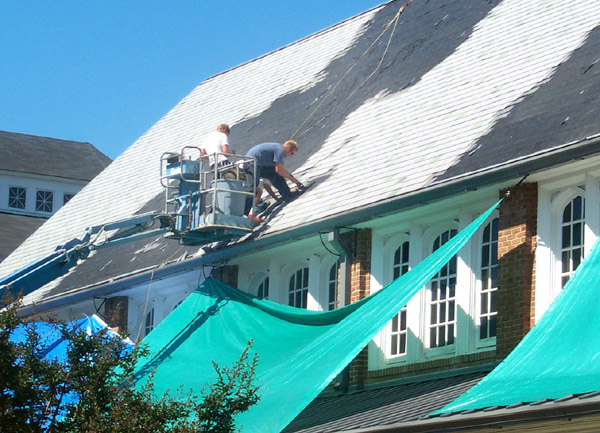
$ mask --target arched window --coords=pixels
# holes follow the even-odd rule
[[[155,313],[154,308],[150,308],[152,309],[146,314],[145,321],[144,336],[146,336],[153,330],[154,326],[154,317]]]
[[[456,322],[456,293],[457,259],[455,255],[431,280],[430,289],[429,316],[429,348],[435,348],[450,345],[454,343]],[[457,233],[456,229],[452,229],[444,232],[433,241],[432,251],[435,251],[443,245]]]
[[[497,217],[484,228],[481,245],[481,264],[480,268],[481,276],[481,287],[479,295],[479,339],[485,339],[497,336],[496,335],[498,272],[498,233],[499,219]]]
[[[565,187],[560,181],[558,187],[552,183],[545,185],[540,185],[538,195],[538,216],[537,227],[536,266],[535,320],[539,320],[576,270],[578,266],[582,261],[585,253],[594,242],[600,227],[600,222],[595,215],[586,215],[586,205],[596,213],[598,209],[596,198],[600,192],[594,176],[590,176],[585,183],[573,184]],[[584,239],[584,233],[589,227],[588,236],[592,235],[592,239]]]
[[[338,292],[338,276],[339,262],[337,262],[332,265],[330,269],[327,283],[328,291],[328,310],[333,310],[337,308]]]
[[[305,267],[298,270],[290,277],[289,284],[289,305],[298,308],[307,308],[308,287],[309,275],[309,267]]]
[[[406,355],[407,327],[407,311],[406,306],[391,320],[390,331],[390,355],[395,356]],[[394,258],[392,266],[392,275],[393,281],[409,271],[409,242],[405,241],[394,251]]]
[[[262,280],[258,286],[257,293],[257,297],[260,299],[268,299],[269,297],[269,278],[268,276]]]
[[[562,232],[561,235],[561,289],[565,285],[583,259],[584,251],[585,202],[582,196],[576,196],[563,208],[561,227]]]

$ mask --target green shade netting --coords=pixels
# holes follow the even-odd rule
[[[600,298],[598,289],[600,285],[600,249],[598,240],[589,256],[584,260],[540,320],[502,363],[470,390],[432,415],[497,406],[506,406],[518,403],[527,403],[547,399],[553,399],[600,390]]]
[[[137,369],[137,383],[143,382],[154,369],[155,394],[159,396],[169,389],[173,392],[183,385],[184,391],[191,389],[198,394],[206,385],[216,382],[213,360],[221,366],[232,366],[239,358],[250,339],[254,341],[252,348],[259,356],[256,372],[257,384],[260,388],[261,400],[248,411],[237,416],[236,422],[243,432],[279,432],[303,410],[401,309],[465,244],[496,207],[497,203],[413,269],[381,290],[357,303],[329,312],[312,312],[258,299],[212,279],[208,279],[149,334],[143,341],[150,348],[150,355],[140,362]]]

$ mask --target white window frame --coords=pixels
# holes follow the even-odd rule
[[[156,319],[154,306],[150,306],[149,310],[148,310],[144,316],[143,320],[144,320],[143,334],[144,338],[146,336],[154,329],[155,325],[155,319]],[[150,319],[150,324],[148,324],[149,320],[147,319]]]
[[[20,210],[23,211],[27,209],[27,188],[23,186],[11,185],[9,185],[8,192],[8,197],[7,208],[10,209]],[[19,190],[23,190],[25,193],[23,199],[23,207],[18,207],[10,206],[11,202],[11,189],[12,189],[15,188]]]
[[[291,278],[296,274],[299,270],[308,269],[308,279],[306,283],[306,304],[303,309],[309,309],[310,303],[310,295],[309,297],[311,274],[312,276],[310,263],[307,261],[299,261],[301,262],[296,262],[285,267],[284,271],[282,272],[283,276],[282,282],[283,282],[281,289],[283,293],[284,304],[289,306],[289,286]],[[301,306],[296,308],[302,308]]]
[[[430,323],[431,319],[430,308],[432,297],[431,281],[427,283],[426,287],[423,293],[422,314],[422,318],[421,322],[422,330],[421,334],[426,358],[446,357],[457,353],[457,341],[459,334],[459,328],[460,324],[458,320],[459,310],[459,299],[457,295],[460,282],[459,277],[460,268],[459,265],[459,258],[457,253],[456,260],[456,287],[454,299],[455,304],[454,319],[454,338],[452,343],[436,347],[430,347]],[[425,258],[433,252],[433,245],[435,240],[446,232],[454,230],[458,232],[460,229],[457,221],[437,224],[428,228],[424,233],[422,245],[423,249],[422,253]],[[447,311],[445,316],[448,317]]]
[[[537,322],[561,290],[561,276],[562,262],[561,258],[562,222],[562,217],[564,209],[576,196],[581,195],[584,199],[587,207],[588,202],[586,190],[581,187],[581,181],[576,184],[552,190],[540,186],[538,194],[538,239],[536,251],[536,294],[535,317]],[[588,213],[586,208],[586,218]]]
[[[337,264],[338,272],[336,282],[336,305],[334,309],[337,309],[339,305],[339,257],[328,254],[328,255],[322,258],[319,265],[319,272],[320,276],[319,285],[320,289],[318,298],[319,310],[322,311],[330,311],[329,308],[330,301],[329,296],[330,272],[333,266]]]
[[[386,286],[393,281],[394,259],[395,251],[407,241],[410,247],[408,251],[409,257],[408,266],[410,271],[413,265],[412,251],[409,232],[403,232],[390,237],[384,242],[383,255],[383,285]],[[388,364],[394,364],[407,362],[410,349],[409,338],[411,334],[408,320],[409,318],[408,302],[404,308],[406,312],[406,345],[404,354],[391,355],[391,341],[393,337],[392,326],[392,321],[388,322],[383,330],[382,342],[386,360]],[[414,308],[410,314],[415,313]]]
[[[482,226],[477,235],[473,239],[473,264],[472,268],[476,268],[477,276],[475,283],[476,285],[475,295],[473,300],[474,306],[474,313],[475,327],[474,331],[475,349],[483,349],[495,346],[496,344],[496,336],[490,337],[483,339],[480,338],[481,304],[482,282],[483,284],[481,263],[482,259],[481,255],[482,251],[483,237],[484,230],[488,225],[491,227],[494,220],[499,218],[497,210],[490,217]]]
[[[268,269],[259,271],[252,275],[250,279],[248,288],[250,293],[255,296],[259,297],[259,287],[268,277],[269,281],[269,292],[267,297],[261,299],[270,299],[271,295],[271,280],[270,275]]]
[[[238,257],[231,263],[238,266],[238,279],[239,287],[248,293],[256,296],[258,284],[263,277],[260,273],[269,277],[269,300],[285,305],[289,305],[288,289],[290,277],[301,267],[309,267],[309,281],[307,302],[306,309],[312,311],[327,311],[329,302],[328,295],[329,271],[334,264],[339,261],[339,256],[332,253],[330,249],[325,248],[318,236],[300,241],[301,248],[297,244],[284,246],[263,251],[256,254]]]
[[[561,290],[570,278],[585,256],[585,194],[581,194],[572,198],[563,208],[562,216],[559,221],[560,226],[559,243],[557,251],[561,264],[559,271],[560,277],[560,284]],[[565,224],[564,219],[564,213],[569,205],[572,205],[577,198],[582,199],[582,216],[577,220],[571,220]],[[573,240],[574,226],[576,224],[583,224],[580,228],[581,233],[580,242],[581,242],[576,249],[571,241],[568,248],[563,248],[564,238],[564,231],[565,227],[569,227],[569,241]],[[573,253],[578,250],[582,251],[579,259],[579,263],[572,269],[572,259]],[[569,271],[565,273],[564,268],[565,264],[563,258],[565,251],[569,251]],[[569,277],[565,280],[566,273]],[[571,214],[573,211],[573,207],[571,206]]]
[[[562,288],[561,279],[562,260],[560,255],[562,234],[561,228],[563,211],[566,205],[579,194],[585,199],[584,257],[588,255],[598,236],[600,229],[600,171],[596,171],[569,173],[558,178],[538,183],[538,233],[536,253],[536,272],[535,317],[536,323],[548,308]]]
[[[407,337],[406,356],[390,357],[390,322],[385,326],[370,345],[369,360],[369,370],[376,370],[406,364],[411,364],[490,350],[495,348],[495,338],[490,339],[479,345],[477,324],[479,308],[477,300],[479,295],[481,242],[483,231],[479,230],[467,244],[457,255],[457,273],[455,340],[454,344],[428,349],[429,327],[429,314],[431,293],[429,284],[423,287],[407,304]],[[455,229],[459,231],[468,225],[484,210],[485,203],[493,204],[491,200],[484,199],[477,205],[472,205],[437,214],[439,218],[414,218],[410,225],[402,224],[404,229],[390,234],[386,228],[373,234],[371,287],[373,292],[381,289],[392,280],[393,254],[402,242],[409,241],[409,265],[411,269],[431,252],[434,240],[445,231]],[[499,214],[495,211],[485,224],[489,224]]]
[[[54,202],[55,198],[55,194],[53,190],[39,188],[36,190],[35,201],[35,211],[46,214],[53,214],[55,207]],[[40,194],[44,194],[45,197],[47,194],[51,194],[51,199],[47,201],[47,197],[42,200],[38,200]],[[42,207],[50,205],[50,210],[40,209],[39,207],[40,203]]]

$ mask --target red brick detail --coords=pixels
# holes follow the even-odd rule
[[[504,358],[518,343],[533,326],[535,318],[535,259],[537,228],[537,198],[538,188],[537,183],[525,183],[511,189],[510,195],[504,199],[499,208],[498,265],[498,286],[497,358]]]
[[[371,249],[372,234],[370,229],[359,229],[355,236],[354,232],[347,233],[344,240],[355,252],[351,268],[350,291],[350,303],[354,303],[366,297],[370,292]]]
[[[349,232],[344,234],[343,241],[356,253],[352,260],[350,283],[350,303],[354,303],[366,297],[370,292],[371,251],[372,241],[372,233],[370,229],[361,229],[356,232]],[[349,385],[363,387],[367,377],[368,367],[368,352],[365,347],[361,352],[351,363],[349,367],[350,371]]]
[[[413,377],[425,374],[430,374],[462,368],[473,367],[484,365],[488,365],[496,360],[495,351],[478,352],[454,357],[426,361],[418,363],[413,363],[391,367],[379,370],[373,370],[368,372],[368,384],[371,384],[401,378]]]
[[[124,296],[119,296],[115,297],[109,298],[105,300],[105,314],[104,314],[107,324],[117,332],[122,333],[127,333],[128,329],[127,325],[128,321],[128,297]]]

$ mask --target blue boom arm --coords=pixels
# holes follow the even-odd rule
[[[33,262],[19,270],[7,276],[0,279],[0,300],[9,293],[14,297],[26,295],[56,279],[64,275],[77,264],[78,260],[87,258],[91,250],[118,244],[168,231],[172,225],[170,219],[166,216],[157,212],[150,212],[110,223],[88,227],[81,238],[74,238],[63,244],[57,246],[53,252]],[[101,233],[127,228],[101,243],[95,243]],[[161,228],[148,231],[154,224],[157,219],[161,222]]]

